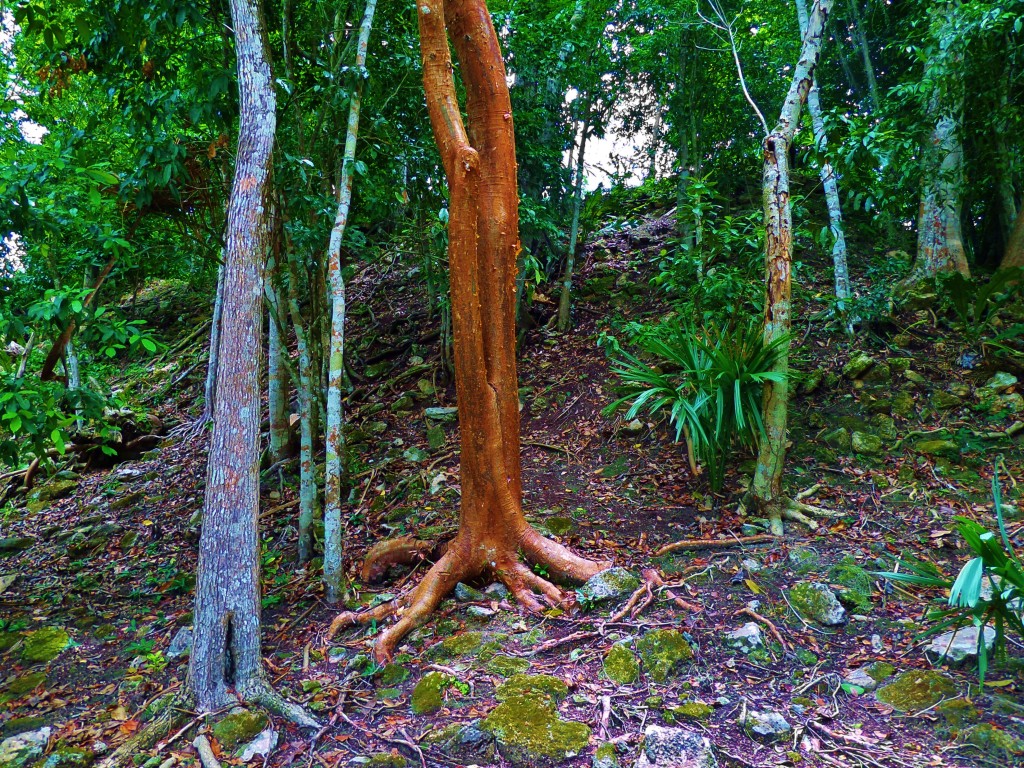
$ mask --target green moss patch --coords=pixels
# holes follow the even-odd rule
[[[405,757],[394,752],[392,753],[383,753],[371,756],[368,761],[363,764],[369,768],[405,768],[409,765]]]
[[[521,674],[527,671],[531,665],[527,659],[511,656],[501,654],[497,654],[490,659],[485,666],[487,670],[504,678],[508,678],[514,675]]]
[[[984,753],[994,758],[1007,761],[1007,764],[1024,754],[1024,740],[988,723],[984,723],[972,727],[965,732],[963,736],[964,741],[977,747]]]
[[[593,768],[620,768],[614,743],[606,742],[598,747],[594,754],[592,764]]]
[[[637,650],[649,677],[656,682],[664,683],[676,669],[692,659],[694,655],[690,645],[677,630],[666,629],[648,631],[637,643]]]
[[[444,693],[451,683],[451,677],[440,672],[432,671],[423,676],[414,688],[410,702],[412,710],[415,714],[427,714],[440,710],[444,703]]]
[[[250,741],[266,728],[268,720],[264,714],[245,710],[241,710],[227,715],[216,723],[212,729],[213,734],[223,749],[231,750]]]
[[[481,729],[494,735],[501,755],[517,768],[550,768],[578,754],[589,744],[591,729],[583,723],[561,720],[553,707],[544,698],[532,695],[509,699],[498,705],[481,724]]]
[[[953,680],[945,674],[932,670],[909,670],[899,675],[890,683],[876,690],[876,697],[879,702],[889,705],[900,712],[916,712],[934,706],[944,699],[957,696],[957,689]]]
[[[400,664],[391,663],[385,666],[379,674],[378,681],[379,685],[386,688],[392,688],[402,683],[408,679],[411,674],[409,670]]]
[[[0,701],[11,701],[24,696],[42,686],[46,683],[47,677],[45,673],[41,672],[37,672],[24,675],[16,678],[0,692]]]
[[[495,689],[495,699],[501,702],[520,697],[532,696],[539,697],[552,704],[558,704],[568,693],[568,686],[564,681],[556,677],[548,675],[535,675],[517,674],[508,679]]]
[[[91,764],[95,758],[95,754],[90,750],[59,745],[41,762],[37,764],[36,768],[83,768]]]
[[[44,627],[28,635],[25,639],[21,654],[23,659],[28,662],[46,663],[55,659],[71,644],[70,637],[64,629],[56,627]]]
[[[845,588],[837,594],[840,602],[858,613],[865,613],[871,608],[874,585],[874,579],[866,570],[856,564],[852,558],[846,557],[830,571],[830,581]]]
[[[484,642],[484,633],[471,631],[455,635],[431,647],[428,652],[428,657],[440,659],[453,659],[475,654],[479,651]]]
[[[712,706],[699,702],[687,702],[678,706],[665,710],[662,715],[663,720],[668,724],[673,724],[677,722],[706,722],[710,719],[714,711]]]
[[[635,683],[639,677],[639,662],[627,643],[621,642],[613,645],[604,660],[603,669],[605,676],[614,682],[624,685]]]

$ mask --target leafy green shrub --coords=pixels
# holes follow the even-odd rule
[[[959,329],[975,343],[996,330],[998,314],[1013,301],[1018,301],[1024,286],[1024,268],[1011,268],[996,272],[989,281],[983,284],[955,272],[941,277],[941,287],[945,298],[957,316]],[[985,340],[985,344],[990,344],[1010,353],[1021,354],[1018,350],[1006,347],[1005,342],[1024,335],[1024,325],[1017,324]]]
[[[874,574],[879,577],[925,587],[949,589],[948,608],[930,611],[927,619],[940,622],[926,631],[923,636],[932,635],[952,627],[958,628],[970,622],[978,628],[978,655],[979,677],[983,683],[988,666],[988,656],[982,626],[991,625],[996,633],[993,650],[996,657],[1006,657],[1006,632],[1007,626],[1024,639],[1024,625],[1020,619],[1024,596],[1024,564],[1012,545],[1004,522],[998,473],[999,459],[996,463],[991,484],[999,536],[971,519],[957,516],[957,530],[975,556],[964,565],[955,580],[951,580],[918,563],[902,561],[910,572],[886,572]],[[992,588],[990,597],[983,596],[983,588],[986,575]]]
[[[711,488],[716,491],[722,487],[726,462],[737,446],[754,447],[765,431],[761,418],[761,389],[766,381],[780,381],[782,375],[772,370],[786,338],[766,345],[759,324],[751,323],[743,327],[715,328],[698,328],[690,324],[669,326],[664,334],[641,337],[642,350],[657,363],[651,365],[611,342],[612,371],[622,379],[629,393],[607,407],[604,412],[608,416],[625,403],[631,403],[625,418],[633,419],[642,411],[654,416],[665,413],[675,429],[675,441],[686,438],[699,462],[707,468]]]

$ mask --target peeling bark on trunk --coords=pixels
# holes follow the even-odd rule
[[[777,125],[764,140],[763,188],[766,236],[766,262],[765,343],[770,344],[789,335],[791,326],[791,269],[793,252],[788,160],[789,150],[799,122],[800,109],[813,83],[814,71],[820,55],[825,25],[833,0],[818,0],[812,8],[803,42],[801,54]],[[774,370],[782,375],[781,381],[765,383],[763,399],[763,420],[766,434],[760,445],[752,492],[753,502],[770,516],[773,533],[782,534],[782,515],[785,504],[781,484],[785,453],[789,389],[789,342],[781,346]]]
[[[575,580],[585,580],[608,565],[587,560],[538,534],[525,520],[521,505],[518,397],[515,354],[514,294],[516,258],[519,250],[515,152],[511,109],[505,69],[485,0],[420,0],[417,6],[428,110],[450,190],[449,249],[452,317],[461,444],[461,502],[459,531],[441,558],[412,592],[388,605],[361,615],[341,614],[332,625],[332,632],[348,624],[398,614],[400,619],[381,633],[374,652],[379,661],[390,657],[399,639],[422,622],[457,582],[488,572],[505,583],[528,610],[541,611],[543,603],[556,604],[566,599],[562,592],[519,561],[520,552],[531,561],[544,564],[553,575]],[[448,33],[457,53],[466,90],[469,133],[464,127],[453,78]]]
[[[341,245],[347,223],[352,196],[354,159],[358,134],[361,99],[368,43],[377,0],[367,0],[359,33],[354,67],[357,80],[351,96],[345,146],[338,188],[336,217],[331,233],[327,259],[331,290],[331,326],[330,331],[325,440],[326,447],[324,529],[324,578],[327,602],[335,603],[342,596],[344,578],[341,512],[342,498],[347,479],[345,475],[342,394],[344,383],[344,331],[346,311],[346,294],[341,262]]]

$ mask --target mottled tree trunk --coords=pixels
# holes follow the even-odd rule
[[[225,272],[225,265],[223,261],[218,267],[217,283],[212,316],[210,342],[207,371],[204,392],[204,411],[200,421],[204,423],[213,419],[217,380],[217,374],[223,310],[223,303]]]
[[[766,236],[766,262],[765,343],[771,344],[788,337],[791,327],[792,216],[790,203],[789,150],[799,122],[800,109],[811,87],[823,40],[825,24],[833,0],[818,0],[812,8],[803,42],[801,54],[778,123],[764,140],[763,190]],[[766,434],[761,442],[751,496],[756,506],[768,513],[774,533],[781,534],[783,513],[785,506],[781,485],[786,443],[789,389],[789,342],[785,341],[781,348],[773,370],[781,375],[780,381],[765,383],[763,402],[763,421]]]
[[[929,100],[928,117],[934,127],[922,151],[923,184],[918,219],[918,233],[917,252],[911,281],[933,278],[941,274],[956,272],[970,276],[961,231],[962,194],[964,183],[964,160],[960,134],[964,106],[963,53],[947,47],[937,39],[932,43],[930,69],[938,72]],[[961,4],[957,1],[944,4],[945,12],[951,13]],[[939,31],[938,36],[944,37],[951,32]]]
[[[1006,269],[1020,267],[1024,267],[1024,209],[1018,214],[1000,265],[1000,269]]]
[[[343,491],[346,484],[344,457],[345,452],[342,395],[344,383],[344,333],[346,310],[346,293],[341,261],[341,245],[351,205],[355,156],[368,43],[377,0],[367,0],[358,38],[354,66],[356,82],[351,95],[345,146],[337,193],[336,217],[331,232],[327,258],[331,290],[331,330],[330,334],[325,439],[326,450],[324,523],[325,531],[324,559],[323,564],[327,602],[335,602],[341,597],[344,578],[341,510]]]
[[[578,580],[589,578],[607,565],[586,560],[538,534],[524,519],[521,502],[518,390],[515,355],[514,290],[516,256],[519,247],[515,152],[511,108],[499,43],[483,0],[422,0],[417,4],[427,105],[450,190],[449,253],[456,384],[462,450],[460,459],[461,501],[459,530],[441,558],[412,592],[385,607],[359,615],[341,614],[332,625],[332,631],[355,621],[368,621],[399,613],[400,619],[382,632],[374,652],[380,661],[390,657],[398,640],[425,618],[457,582],[488,572],[503,581],[527,610],[540,611],[543,606],[535,591],[550,605],[563,601],[563,592],[518,561],[521,553],[556,576]],[[467,96],[468,135],[457,99],[447,35],[456,49]]]
[[[834,268],[834,280],[837,311],[844,321],[848,333],[852,333],[855,319],[846,316],[852,294],[850,286],[846,244],[837,174],[827,159],[828,142],[820,103],[819,92],[815,76],[807,95],[807,105],[820,166],[820,177],[822,181],[833,239],[832,255]],[[796,0],[801,37],[806,34],[808,20],[805,0]]]
[[[258,460],[260,416],[259,363],[262,344],[263,271],[269,236],[268,214],[271,158],[276,122],[276,103],[262,22],[256,0],[230,0],[238,61],[240,123],[234,182],[228,206],[224,274],[222,327],[213,426],[208,462],[202,532],[200,540],[194,618],[195,631],[186,684],[187,694],[197,711],[214,711],[237,700],[230,691],[244,700],[261,702],[311,726],[316,723],[274,695],[265,679],[260,649],[260,570],[258,524],[259,496]]]
[[[566,331],[570,325],[571,297],[575,266],[575,259],[578,242],[581,208],[582,210],[585,150],[590,130],[588,110],[585,108],[582,129],[574,175],[574,191],[572,216],[565,268],[563,276],[558,315],[557,320],[557,326],[560,331]]]

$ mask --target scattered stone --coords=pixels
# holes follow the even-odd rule
[[[719,764],[710,741],[699,733],[684,728],[674,727],[665,727],[652,725],[645,729],[642,750],[634,768],[717,768]]]
[[[0,596],[9,589],[18,578],[18,574],[0,574]]]
[[[552,705],[558,704],[568,693],[568,686],[562,679],[553,676],[541,674],[535,675],[517,674],[500,684],[495,690],[495,697],[497,701],[502,702],[510,699],[531,696],[542,698]]]
[[[931,642],[925,649],[925,655],[932,664],[936,666],[943,664],[951,667],[972,666],[977,663],[980,630],[975,625],[944,633],[933,638]],[[990,654],[994,644],[996,633],[992,627],[985,625],[983,635],[986,651]]]
[[[500,600],[509,596],[509,590],[505,585],[499,582],[495,582],[490,585],[484,590],[484,594],[494,599]]]
[[[879,436],[885,440],[896,440],[898,437],[898,431],[894,419],[890,416],[884,413],[878,413],[871,419],[871,423],[875,428]]]
[[[905,391],[899,391],[893,397],[891,403],[891,410],[893,415],[904,418],[908,418],[916,412],[916,403],[912,394]]]
[[[429,407],[424,409],[424,415],[426,419],[436,421],[442,423],[453,423],[457,421],[458,413],[457,407]]]
[[[460,602],[478,602],[486,600],[484,593],[461,582],[456,584],[452,594],[456,600]]]
[[[944,699],[957,696],[957,689],[953,680],[945,674],[932,670],[909,670],[899,675],[891,682],[877,689],[876,698],[879,702],[886,704],[901,712],[917,712],[933,706]]]
[[[747,710],[745,718],[740,724],[751,738],[766,742],[776,741],[787,737],[792,731],[792,727],[782,714],[768,710],[762,712]]]
[[[762,566],[758,561],[751,558],[747,558],[741,561],[741,565],[747,572],[752,574],[760,572],[762,570]]]
[[[1008,765],[1020,763],[1016,760],[1024,754],[1024,741],[1010,733],[989,723],[983,723],[967,729],[962,736],[964,741],[977,747],[984,753]]]
[[[140,489],[123,495],[115,499],[109,503],[110,510],[118,510],[131,508],[144,499],[144,494]]]
[[[640,585],[640,580],[635,574],[621,567],[614,567],[593,575],[578,591],[581,602],[592,605],[622,600],[631,595]]]
[[[278,733],[270,728],[266,728],[240,750],[239,756],[243,762],[247,762],[258,756],[264,757],[270,754],[277,744],[278,740]]]
[[[61,499],[70,496],[74,491],[77,486],[77,481],[73,479],[67,479],[65,480],[53,480],[41,486],[29,493],[28,499],[34,501],[47,502]]]
[[[173,637],[166,653],[167,659],[176,659],[186,656],[190,653],[193,641],[193,631],[192,627],[180,627]]]
[[[919,373],[913,370],[908,370],[903,373],[906,380],[919,387],[926,387],[928,383],[927,379]]]
[[[764,643],[763,635],[760,626],[754,622],[748,622],[741,627],[726,634],[725,639],[726,646],[740,651],[745,654],[749,654],[753,650],[763,647]]]
[[[838,450],[847,451],[851,449],[852,445],[850,432],[845,427],[838,427],[833,430],[823,435],[821,439],[826,444]]]
[[[863,352],[855,352],[843,368],[843,373],[847,378],[852,380],[862,378],[866,372],[874,366],[877,362],[870,356]]]
[[[592,762],[592,768],[620,768],[614,743],[609,742],[605,742],[598,747],[594,754]]]
[[[963,403],[963,399],[954,394],[943,390],[937,390],[931,396],[931,404],[938,410],[951,410],[960,407]]]
[[[632,435],[636,435],[643,431],[645,427],[641,421],[637,419],[634,419],[622,425],[621,430],[623,432]]]
[[[857,686],[865,692],[875,691],[880,683],[892,676],[896,670],[893,666],[885,662],[875,662],[849,671],[843,679],[845,683]]]
[[[444,693],[451,683],[451,678],[446,674],[436,671],[431,671],[422,677],[413,690],[410,701],[411,708],[414,714],[430,714],[440,709],[444,703]]]
[[[479,728],[482,721],[475,719],[463,725],[455,723],[427,734],[422,740],[427,743],[436,745],[447,755],[467,765],[482,764],[488,765],[494,762],[495,742],[494,735]]]
[[[790,563],[796,573],[806,573],[817,568],[820,562],[820,557],[816,551],[812,549],[804,547],[795,547],[790,550],[788,557]]]
[[[31,537],[9,537],[5,538],[0,538],[0,557],[15,555],[28,549],[35,543],[35,539]]]
[[[884,649],[884,647],[881,636],[878,634],[873,634],[870,639],[872,650],[876,653],[881,653]]]
[[[28,662],[47,663],[58,657],[71,643],[69,635],[64,629],[57,627],[44,627],[29,634],[25,639],[21,654],[22,658]]]
[[[48,743],[51,730],[48,726],[36,730],[23,733],[10,737],[0,743],[0,768],[22,768],[41,757]]]
[[[218,721],[212,728],[212,732],[223,750],[232,751],[240,745],[251,741],[267,727],[268,719],[264,714],[243,709],[237,709]]]
[[[851,446],[853,451],[858,454],[874,456],[882,453],[882,441],[880,437],[867,432],[855,431],[851,437]]]
[[[691,647],[684,637],[675,629],[658,629],[647,632],[637,643],[637,650],[649,677],[656,682],[663,684],[676,669],[692,659],[694,655]]]
[[[0,727],[0,736],[7,737],[38,730],[46,725],[46,718],[39,716],[26,716],[11,719],[5,722]]]
[[[579,754],[589,743],[591,729],[584,723],[562,720],[553,706],[544,697],[533,695],[510,697],[498,705],[481,724],[481,730],[494,735],[500,755],[517,768],[549,768]]]
[[[800,582],[789,590],[789,596],[794,608],[804,617],[811,619],[825,626],[837,626],[846,622],[846,610],[839,602],[834,592],[826,585],[819,582]]]
[[[1018,382],[1017,377],[1007,372],[996,372],[982,387],[978,388],[978,394],[979,398],[984,398],[986,394],[998,395],[1008,393]]]
[[[630,648],[628,642],[619,642],[612,645],[604,660],[603,669],[605,676],[609,679],[621,685],[629,685],[636,682],[639,677],[639,663],[636,656]]]
[[[471,605],[467,608],[466,612],[469,617],[480,620],[487,620],[495,616],[497,612],[490,608],[479,605]]]

